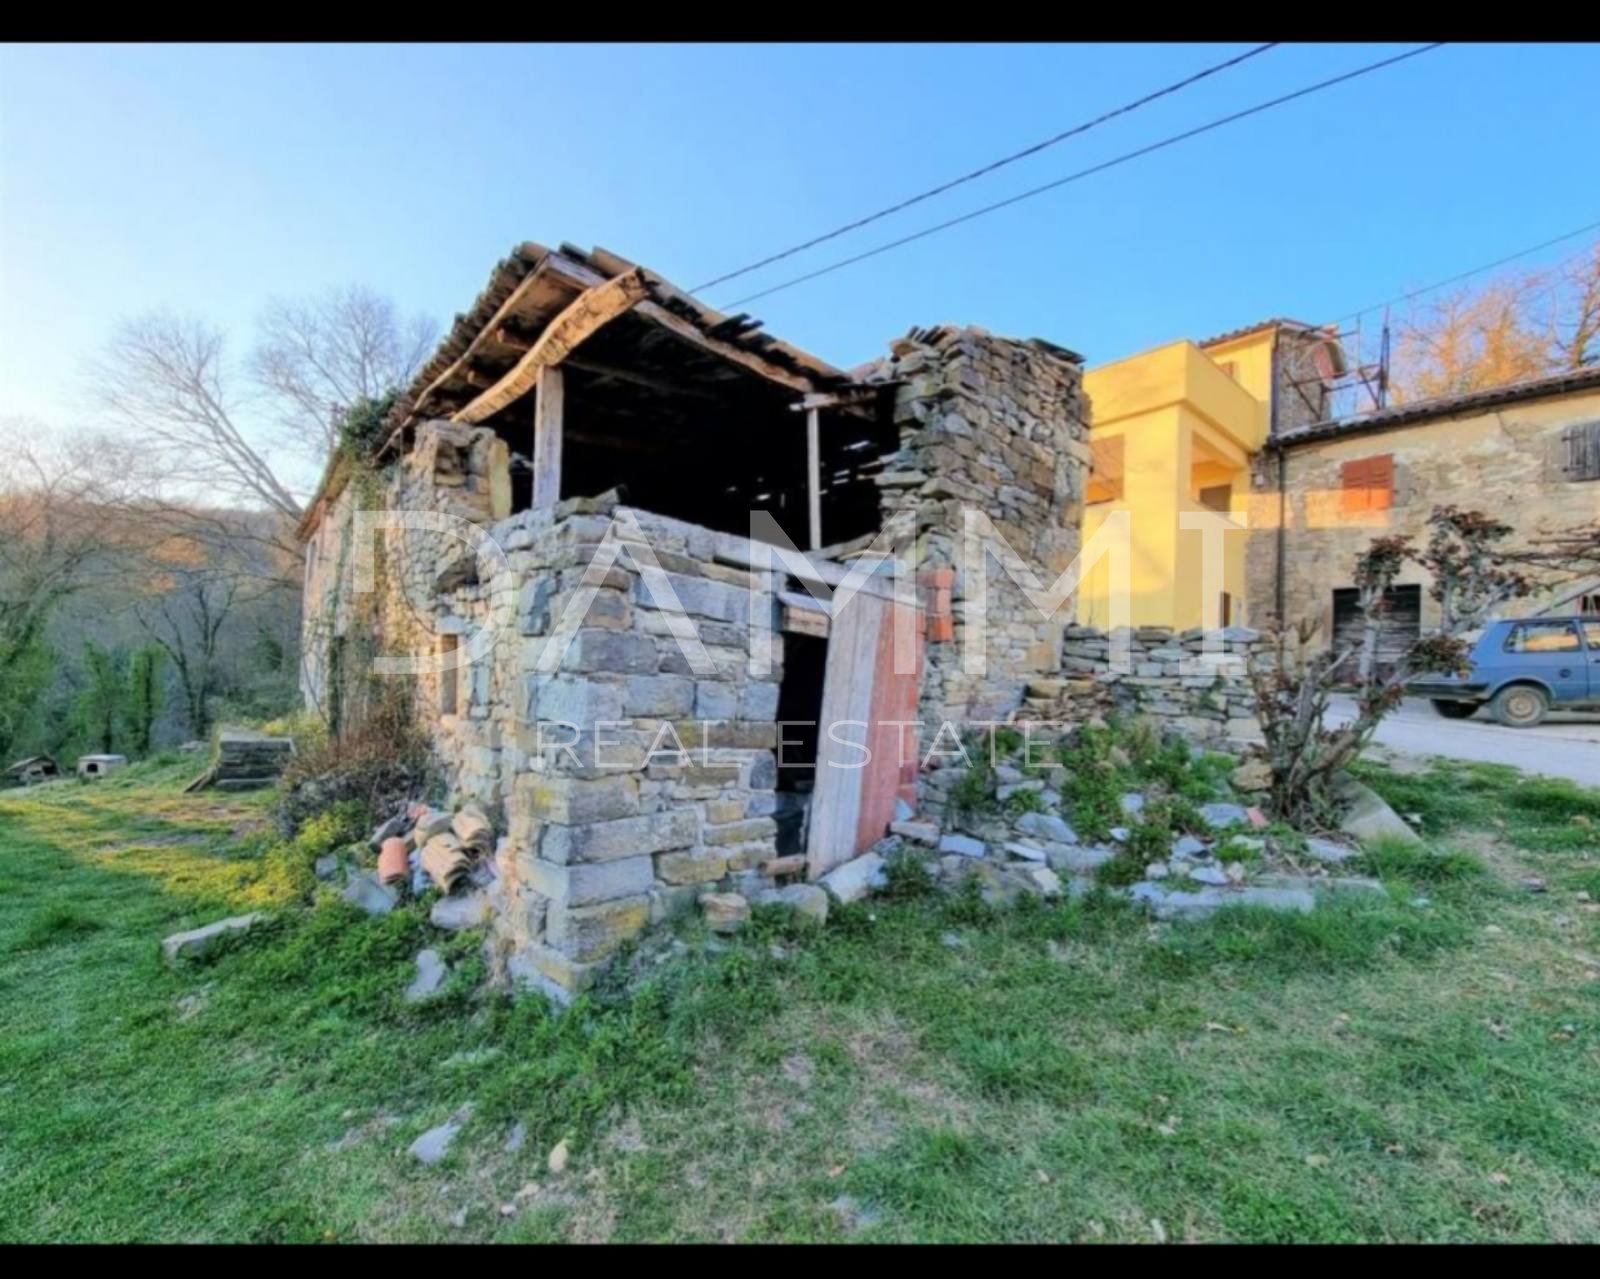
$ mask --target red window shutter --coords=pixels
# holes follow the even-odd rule
[[[1341,466],[1341,483],[1343,492],[1342,509],[1348,513],[1390,509],[1393,504],[1393,458],[1391,454],[1347,461]]]
[[[1365,511],[1368,507],[1367,480],[1367,464],[1365,459],[1344,462],[1341,468],[1342,510],[1347,513]]]
[[[1368,484],[1370,509],[1387,509],[1393,507],[1394,487],[1393,455],[1382,455],[1367,460],[1370,469]]]

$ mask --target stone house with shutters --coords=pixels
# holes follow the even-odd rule
[[[1354,622],[1354,561],[1375,534],[1401,533],[1425,542],[1430,512],[1440,504],[1482,510],[1512,523],[1522,538],[1600,519],[1600,368],[1590,368],[1443,398],[1395,405],[1381,411],[1296,426],[1268,439],[1253,461],[1246,567],[1254,620],[1315,618],[1325,637]],[[1410,564],[1396,582],[1389,649],[1397,651],[1438,616],[1425,570]],[[1514,612],[1564,611],[1600,613],[1600,582],[1517,603]]]
[[[1021,707],[1031,686],[1059,684],[1067,609],[1045,618],[1005,574],[987,580],[984,671],[963,663],[968,586],[958,568],[964,508],[975,505],[1047,585],[1076,557],[1089,452],[1080,356],[1040,339],[1011,340],[956,325],[911,330],[878,361],[847,372],[765,333],[749,315],[722,315],[616,253],[524,244],[507,257],[389,413],[373,457],[335,456],[299,530],[306,552],[302,688],[308,704],[340,723],[382,658],[409,656],[415,715],[430,737],[452,804],[476,803],[503,835],[486,865],[491,963],[498,973],[569,997],[626,941],[710,891],[758,893],[818,880],[864,852],[896,821],[940,805],[922,765],[942,726],[1001,720]]]

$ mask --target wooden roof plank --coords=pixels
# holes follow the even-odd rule
[[[598,330],[638,304],[646,296],[647,288],[641,269],[636,269],[585,290],[550,323],[532,346],[504,376],[452,416],[455,421],[473,424],[482,422],[535,387],[541,369],[557,366],[565,357]]]

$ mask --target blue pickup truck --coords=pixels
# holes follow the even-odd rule
[[[1512,619],[1489,624],[1470,650],[1470,670],[1456,675],[1417,677],[1407,682],[1407,692],[1432,699],[1436,711],[1446,718],[1464,719],[1486,704],[1497,721],[1511,727],[1531,727],[1541,722],[1549,710],[1600,710],[1600,618],[1591,616]]]

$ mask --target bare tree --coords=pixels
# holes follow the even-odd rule
[[[122,322],[105,352],[89,369],[91,395],[101,408],[158,456],[165,488],[179,488],[187,506],[202,492],[208,500],[259,507],[293,524],[303,508],[270,446],[275,442],[287,456],[318,465],[338,443],[340,418],[346,410],[403,386],[424,358],[436,331],[427,319],[402,320],[392,303],[366,289],[351,286],[308,301],[277,301],[265,313],[259,344],[240,369],[230,360],[224,334],[203,321],[154,312]]]
[[[1551,268],[1506,274],[1477,289],[1462,288],[1419,308],[1398,324],[1392,380],[1396,399],[1403,402],[1477,390],[1537,376],[1589,367],[1600,360],[1600,247],[1600,243]]]
[[[1600,362],[1600,242],[1584,254],[1558,269],[1557,303],[1552,307],[1549,339],[1553,364],[1560,369],[1581,369]]]
[[[1381,721],[1402,701],[1406,682],[1414,676],[1462,669],[1470,648],[1462,637],[1507,602],[1530,593],[1535,583],[1518,568],[1519,557],[1502,548],[1513,529],[1479,512],[1439,506],[1431,514],[1429,543],[1420,553],[1405,536],[1376,537],[1354,566],[1360,621],[1354,640],[1322,649],[1312,648],[1316,625],[1308,621],[1274,631],[1272,660],[1251,671],[1256,712],[1262,727],[1266,759],[1272,771],[1271,803],[1277,815],[1313,826],[1328,819],[1335,804],[1335,788],[1349,766],[1371,740]],[[1441,607],[1440,625],[1417,639],[1395,667],[1385,672],[1377,661],[1378,643],[1389,605],[1389,589],[1408,560],[1420,563],[1432,576],[1431,594]],[[1357,713],[1349,723],[1327,728],[1324,718],[1335,691],[1353,686]]]
[[[323,456],[337,446],[339,422],[345,412],[361,402],[377,400],[406,383],[437,342],[438,326],[425,315],[404,319],[392,301],[361,286],[331,289],[310,300],[273,300],[263,317],[261,340],[252,357],[251,369],[259,385],[272,396],[279,421],[293,446]]]
[[[199,491],[264,507],[293,522],[301,513],[301,505],[279,477],[265,452],[253,441],[243,414],[249,410],[247,398],[237,385],[227,362],[223,333],[202,322],[154,312],[122,323],[103,357],[90,367],[95,396],[116,421],[161,454],[169,478]]]
[[[1399,325],[1393,375],[1396,398],[1403,401],[1459,394],[1536,376],[1548,371],[1547,336],[1529,315],[1530,303],[1540,285],[1536,276],[1502,280],[1476,292],[1461,290],[1444,296]]]

